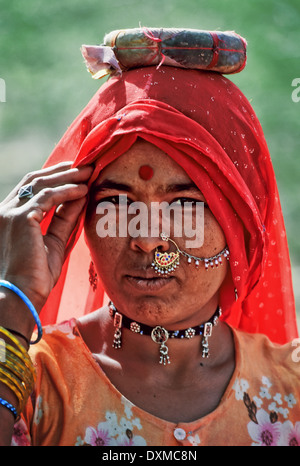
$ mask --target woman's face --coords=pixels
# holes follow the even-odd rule
[[[223,265],[206,270],[202,261],[197,268],[194,263],[189,264],[186,257],[180,256],[180,265],[170,274],[158,275],[151,266],[156,248],[161,252],[171,251],[175,252],[176,248],[173,243],[164,241],[158,234],[151,234],[151,227],[154,221],[161,225],[153,210],[153,203],[170,203],[180,217],[171,216],[170,231],[170,238],[175,240],[179,248],[197,257],[211,257],[220,252],[226,245],[224,234],[208,207],[204,203],[204,241],[202,245],[190,248],[186,246],[188,239],[183,226],[181,235],[174,236],[173,222],[174,218],[183,218],[183,208],[185,200],[191,202],[187,211],[192,215],[194,228],[197,222],[196,213],[196,203],[205,202],[203,195],[180,166],[157,147],[145,141],[139,140],[123,155],[104,169],[92,187],[85,222],[85,234],[97,272],[109,297],[120,311],[132,319],[152,326],[160,324],[170,329],[178,329],[198,325],[212,315],[218,303],[218,293],[227,271],[227,261],[223,259]],[[148,208],[146,217],[139,223],[141,211],[136,211],[135,215],[127,211],[134,202]],[[146,176],[140,175],[140,167],[147,165]],[[109,202],[109,210],[104,210],[102,202]],[[123,205],[118,205],[121,198]]]

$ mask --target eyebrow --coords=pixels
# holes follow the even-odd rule
[[[110,189],[119,191],[132,192],[131,186],[108,179],[104,179],[99,185],[94,186],[94,189],[98,192],[105,191],[103,190]],[[195,191],[200,192],[199,188],[192,182],[186,183],[175,183],[168,185],[165,187],[159,189],[168,193],[172,192],[191,191]]]
[[[132,188],[128,185],[123,183],[116,182],[108,179],[104,179],[99,185],[96,185],[92,188],[98,192],[105,191],[103,190],[110,189],[114,190],[123,191],[132,192]]]
[[[198,187],[193,183],[189,182],[190,183],[179,183],[171,184],[167,186],[166,192],[172,192],[189,191],[193,190],[194,191],[200,191]]]

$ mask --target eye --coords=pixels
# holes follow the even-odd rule
[[[116,194],[118,195],[109,196],[99,199],[99,202],[104,203],[111,203],[117,206],[123,207],[121,206],[126,206],[130,205],[133,201],[126,195],[120,194],[122,195]]]
[[[204,204],[204,207],[208,207],[207,203],[201,200],[192,198],[185,197],[181,197],[176,199],[170,204],[172,205],[184,207],[195,207],[197,204],[202,203]]]

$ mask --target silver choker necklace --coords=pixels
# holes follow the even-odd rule
[[[170,364],[170,358],[168,354],[168,348],[166,343],[169,338],[190,339],[198,335],[202,336],[201,344],[202,346],[202,358],[209,358],[209,349],[208,338],[211,337],[213,327],[216,326],[222,313],[220,307],[218,307],[212,317],[207,322],[200,325],[182,330],[170,331],[161,326],[152,327],[132,320],[121,314],[111,301],[109,304],[109,312],[114,320],[114,324],[115,330],[113,344],[112,346],[116,349],[120,349],[122,345],[122,328],[128,329],[134,333],[151,336],[151,339],[156,343],[160,345],[159,353],[160,353],[159,363],[165,365]]]

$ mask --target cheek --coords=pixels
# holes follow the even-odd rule
[[[89,230],[86,230],[85,233],[86,239],[90,252],[92,260],[93,260],[99,274],[103,271],[110,270],[114,270],[115,266],[119,261],[119,258],[122,252],[120,241],[116,241],[116,238],[107,237],[105,238],[100,238],[97,234],[90,234]]]
[[[115,246],[113,243],[114,238],[101,238],[97,231],[97,221],[96,216],[87,216],[85,220],[84,228],[85,234],[85,239],[89,249],[91,257],[99,274],[99,264],[107,264],[107,257],[114,257],[113,251]]]
[[[222,229],[216,220],[212,215],[213,214],[208,213],[205,217],[204,224],[204,248],[210,253],[207,255],[213,255],[223,249],[226,245],[226,241],[225,236]]]
[[[119,277],[118,273],[121,260],[124,255],[124,250],[125,248],[123,242],[119,239],[106,237],[107,238],[99,238],[98,236],[92,235],[86,230],[86,241],[90,250],[90,254],[101,282],[106,292],[110,297],[110,299],[115,300],[117,291],[120,287],[115,285],[119,283]]]
[[[228,272],[228,261],[223,259],[222,264],[206,270],[203,266],[196,270],[192,263],[186,267],[186,276],[185,285],[177,296],[177,300],[183,302],[185,301],[188,294],[189,303],[195,306],[195,307],[204,305],[210,298],[218,293],[225,279]]]

